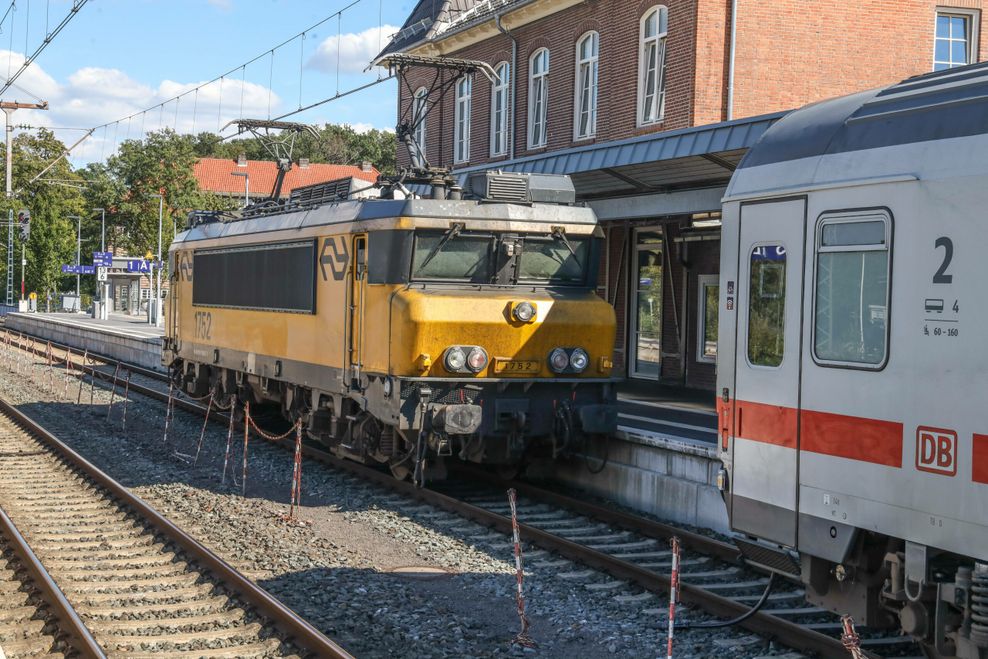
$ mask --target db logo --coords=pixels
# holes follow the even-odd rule
[[[921,426],[917,429],[916,452],[916,469],[923,471],[951,476],[955,476],[957,469],[956,457],[957,453],[957,435],[956,431]]]

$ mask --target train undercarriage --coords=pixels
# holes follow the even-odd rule
[[[880,534],[859,530],[840,563],[803,552],[799,556],[778,547],[771,549],[761,542],[739,539],[738,545],[748,562],[804,582],[808,602],[836,613],[850,615],[856,623],[876,629],[898,629],[917,640],[929,659],[988,659],[988,563],[973,561],[969,558]]]
[[[617,418],[614,389],[610,381],[546,380],[471,381],[431,378],[398,378],[364,375],[341,392],[328,392],[219,367],[178,360],[171,366],[174,385],[195,398],[213,394],[219,401],[235,397],[240,402],[277,407],[284,418],[293,423],[301,420],[307,437],[322,444],[339,457],[369,464],[386,464],[397,479],[412,479],[417,483],[444,478],[446,458],[494,466],[502,474],[512,474],[531,463],[547,464],[582,450],[589,437],[613,433]]]

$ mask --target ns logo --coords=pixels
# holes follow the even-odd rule
[[[339,281],[344,279],[349,259],[349,254],[346,236],[326,237],[322,244],[319,261],[323,281],[328,281],[328,274],[331,273],[334,280]]]

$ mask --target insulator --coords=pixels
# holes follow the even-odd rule
[[[971,641],[980,647],[988,647],[988,563],[977,562],[975,567],[971,583],[970,597],[971,617]]]

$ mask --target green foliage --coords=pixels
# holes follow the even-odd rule
[[[41,300],[49,293],[57,293],[74,278],[61,275],[61,265],[75,262],[76,224],[68,215],[85,215],[87,211],[84,197],[78,187],[84,182],[73,170],[66,160],[60,159],[38,182],[29,182],[64,151],[65,147],[50,131],[42,129],[37,134],[23,133],[14,138],[12,146],[13,154],[12,183],[16,196],[11,199],[3,198],[0,204],[0,217],[6,220],[11,210],[15,216],[19,209],[26,208],[31,211],[31,230],[29,240],[23,245],[18,231],[15,235],[15,281],[21,276],[20,258],[23,246],[27,261],[25,276],[27,291],[37,291]],[[6,258],[0,264],[5,282]],[[0,156],[0,167],[7,167],[4,158]],[[6,232],[2,232],[3,243],[6,244]]]
[[[347,165],[357,165],[366,160],[386,174],[394,173],[396,166],[396,139],[394,133],[375,129],[360,134],[348,125],[326,124],[319,128],[317,137],[307,134],[299,135],[293,149],[293,159],[308,158],[311,162]],[[235,158],[242,153],[251,160],[272,160],[271,156],[256,138],[239,139],[220,142],[217,136],[205,133],[193,138],[196,152],[200,157]]]

